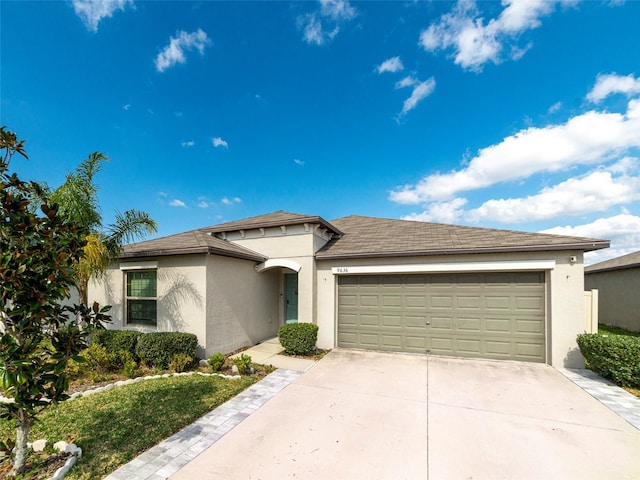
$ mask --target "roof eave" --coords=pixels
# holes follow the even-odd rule
[[[213,247],[194,247],[196,248],[173,249],[166,249],[148,250],[136,252],[125,252],[120,255],[118,259],[143,258],[178,255],[199,254],[209,254],[248,260],[258,262],[262,262],[266,260],[266,258],[258,255],[252,255],[251,253],[233,252]]]
[[[473,248],[447,249],[426,250],[383,252],[373,252],[341,253],[333,254],[320,252],[316,253],[316,258],[320,260],[329,259],[368,258],[395,257],[448,255],[461,254],[502,253],[570,250],[581,250],[586,252],[610,247],[608,242],[602,242],[594,242],[573,244],[553,245],[543,245],[503,247]]]

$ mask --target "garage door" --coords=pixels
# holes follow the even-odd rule
[[[545,295],[544,272],[509,272],[503,273],[435,274],[340,276],[338,280],[338,347],[439,354],[497,359],[507,359],[538,362],[545,362]]]

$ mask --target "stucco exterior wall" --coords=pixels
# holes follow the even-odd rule
[[[283,259],[292,261],[301,266],[298,275],[298,322],[316,323],[317,302],[316,267],[314,255],[317,250],[323,246],[330,239],[323,232],[312,225],[295,225],[286,227],[284,233],[280,227],[262,229],[264,233],[259,230],[250,230],[244,233],[244,237],[235,232],[226,238],[244,247],[260,253],[266,256],[271,260],[276,259]],[[281,284],[279,293],[283,294],[284,284]],[[281,308],[280,319],[284,316]]]
[[[127,262],[123,261],[110,267],[107,272],[104,280],[100,282],[92,281],[89,286],[88,297],[90,302],[97,301],[102,305],[112,305],[111,313],[113,322],[106,327],[117,329],[128,329],[146,332],[167,331],[185,332],[197,334],[199,346],[204,347],[206,340],[205,322],[206,288],[205,255],[182,255],[184,256],[160,257],[156,259],[146,259],[142,262],[131,261]],[[124,311],[124,290],[125,272],[119,266],[125,267],[148,262],[157,262],[157,327],[131,324],[125,324]],[[205,348],[200,348],[199,355],[203,354]]]
[[[448,255],[424,257],[407,257],[345,260],[320,260],[317,265],[317,303],[318,344],[319,348],[333,348],[336,344],[337,301],[337,275],[332,273],[332,267],[376,266],[386,265],[411,265],[464,264],[470,262],[505,262],[543,260],[554,260],[555,266],[546,273],[547,293],[547,363],[555,366],[577,368],[584,367],[584,362],[576,344],[576,336],[584,331],[584,314],[583,291],[584,291],[582,253],[577,251],[562,251],[558,252],[541,252],[505,254]],[[577,257],[575,262],[570,261],[571,256]]]
[[[586,273],[585,278],[586,289],[599,289],[599,322],[605,324],[624,328],[633,331],[640,331],[640,288],[640,268],[623,269],[592,273]]]
[[[255,262],[212,255],[207,257],[206,296],[207,300],[206,317],[206,357],[218,352],[228,353],[242,347],[251,345],[276,336],[280,323],[279,308],[280,268],[257,273],[255,269]]]

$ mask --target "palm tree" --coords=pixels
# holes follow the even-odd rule
[[[143,238],[147,235],[157,232],[157,224],[147,213],[131,209],[122,213],[115,211],[115,222],[104,227],[97,198],[98,188],[94,181],[94,177],[102,169],[102,163],[110,160],[101,152],[93,152],[73,172],[67,175],[64,183],[51,194],[51,200],[59,206],[59,211],[73,223],[83,226],[91,232],[86,238],[84,253],[77,266],[77,286],[81,302],[85,307],[88,303],[87,290],[89,279],[93,276],[99,278],[104,275],[108,267],[121,253],[124,245]]]

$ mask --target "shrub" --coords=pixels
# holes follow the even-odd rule
[[[251,356],[247,354],[242,354],[234,358],[233,359],[234,364],[237,366],[239,373],[243,374],[245,373],[249,373],[251,368],[252,360]]]
[[[194,358],[190,356],[183,353],[178,353],[173,356],[170,363],[169,368],[172,372],[178,373],[185,372],[191,369],[194,363]]]
[[[308,355],[314,351],[317,339],[318,326],[310,323],[293,323],[283,325],[278,332],[279,341],[284,348],[286,353],[292,355]]]
[[[197,338],[194,334],[170,332],[156,332],[145,334],[139,337],[137,344],[136,351],[138,358],[149,367],[153,367],[167,369],[174,355],[179,354],[189,355],[192,359],[196,359]]]
[[[84,360],[81,370],[104,374],[114,370],[117,368],[117,360],[116,355],[110,353],[102,346],[98,344],[92,344],[92,345],[80,353],[80,355]]]
[[[124,330],[99,330],[94,332],[92,338],[93,342],[101,345],[106,348],[107,352],[117,354],[123,350],[130,352],[134,360],[138,361],[136,350],[138,339],[144,334],[138,331]]]
[[[207,360],[207,361],[210,366],[214,372],[217,372],[221,370],[223,365],[224,365],[226,358],[222,353],[217,353],[213,355]]]
[[[134,378],[138,375],[139,371],[138,365],[132,354],[126,350],[120,350],[117,355],[121,370],[120,369],[120,373],[130,378]]]
[[[577,336],[577,343],[589,369],[621,386],[627,386],[640,387],[640,337],[617,335],[583,334]]]

